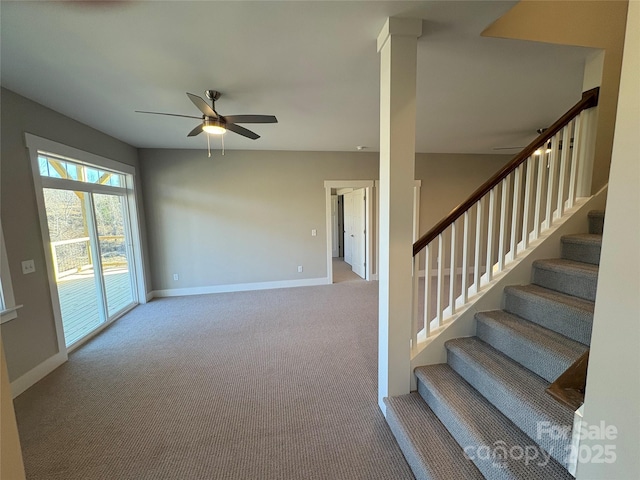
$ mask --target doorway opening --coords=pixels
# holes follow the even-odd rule
[[[325,181],[327,225],[327,284],[352,279],[372,280],[374,275],[373,255],[373,203],[374,181]]]

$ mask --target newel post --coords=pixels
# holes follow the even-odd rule
[[[381,72],[380,91],[380,142],[379,281],[378,402],[382,411],[386,412],[382,398],[409,393],[410,387],[410,345],[412,302],[412,274],[413,212],[415,164],[417,42],[422,33],[421,19],[388,18],[378,37],[377,46],[380,57]]]

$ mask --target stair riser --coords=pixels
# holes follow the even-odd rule
[[[400,420],[392,409],[388,407],[386,419],[389,426],[399,446],[416,479],[417,480],[432,480],[432,478],[421,464],[418,454],[410,440],[407,439],[405,434],[403,431]]]
[[[563,242],[562,247],[562,258],[595,265],[599,265],[600,261],[601,249],[601,245],[591,245]]]
[[[539,297],[521,296],[516,293],[505,289],[505,310],[551,330],[555,331],[585,345],[590,345],[593,318],[593,314],[579,309],[573,309],[564,305]]]
[[[534,266],[532,283],[556,291],[591,301],[595,301],[597,282],[597,276],[585,275],[578,275],[570,273],[548,270]]]
[[[462,356],[458,355],[454,351],[447,349],[447,363],[472,386],[477,390],[503,414],[532,439],[548,452],[560,463],[567,467],[565,463],[570,442],[570,436],[559,439],[552,438],[548,435],[538,435],[538,429],[541,421],[547,421],[550,425],[555,423],[543,412],[532,409],[527,409],[523,401],[517,397],[507,384],[492,375],[490,371]],[[566,422],[565,428],[571,429],[572,418],[568,417]]]
[[[552,356],[538,345],[505,328],[501,328],[493,324],[493,322],[487,322],[477,315],[476,317],[477,323],[476,334],[479,338],[551,383],[567,369],[573,363],[565,359],[560,359]]]
[[[593,215],[589,214],[589,233],[602,235],[603,233],[604,219],[604,215]]]

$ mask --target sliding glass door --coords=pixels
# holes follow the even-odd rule
[[[104,194],[93,194],[93,203],[95,212],[96,224],[100,255],[100,264],[102,272],[107,311],[107,316],[112,317],[131,305],[134,300],[129,255],[127,249],[129,233],[126,228],[126,197]]]
[[[43,186],[43,196],[51,250],[51,259],[58,296],[66,346],[70,347],[137,303],[131,248],[131,234],[127,192],[122,186],[126,180],[123,174],[106,171],[47,155],[42,155],[38,157]]]

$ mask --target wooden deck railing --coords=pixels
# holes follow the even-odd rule
[[[523,251],[570,208],[574,205],[580,185],[585,186],[580,176],[591,176],[592,148],[593,107],[597,106],[599,89],[595,88],[584,93],[580,101],[531,143],[446,217],[415,242],[413,247],[414,263],[412,345],[418,345],[418,339],[424,340],[450,320],[459,308],[463,306]]]

